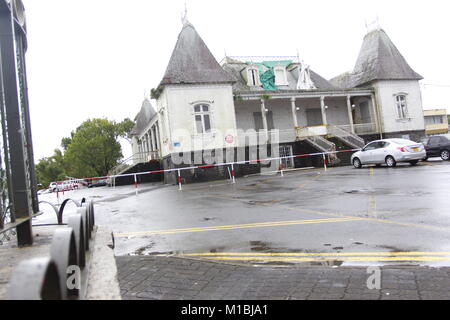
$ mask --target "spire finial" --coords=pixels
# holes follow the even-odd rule
[[[367,32],[368,33],[369,33],[375,30],[381,30],[381,27],[378,14],[377,13],[376,19],[371,22],[368,23],[366,19],[365,22],[365,24]]]
[[[186,24],[190,24],[189,23],[187,16],[187,5],[186,0],[185,1],[185,7],[184,14],[183,12],[181,18],[183,26],[188,25]]]

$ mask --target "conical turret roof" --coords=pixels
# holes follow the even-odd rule
[[[156,112],[150,101],[146,98],[145,98],[142,104],[140,111],[135,118],[135,125],[131,131],[131,135],[139,135],[143,134],[145,129],[146,129],[149,124],[151,120],[156,114]]]
[[[375,80],[423,80],[422,76],[414,71],[409,65],[406,60],[390,39],[384,30],[378,29],[367,34],[364,39],[358,58],[353,71],[339,76],[330,81],[335,85],[346,88],[361,86]]]
[[[190,23],[186,23],[178,36],[178,40],[174,49],[164,76],[160,85],[177,84],[213,83],[219,83],[234,82],[234,79],[224,70],[221,67],[195,29]]]
[[[359,77],[356,85],[360,85],[375,80],[421,80],[424,78],[414,71],[409,65],[406,60],[387,35],[384,30],[379,29],[373,31],[366,35],[357,61],[353,73]]]

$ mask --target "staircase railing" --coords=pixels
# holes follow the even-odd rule
[[[357,135],[338,126],[330,125],[328,127],[328,134],[329,134],[337,138],[347,144],[355,148],[362,148],[365,144],[364,139],[363,139]]]
[[[317,149],[323,152],[331,152],[336,151],[336,145],[332,142],[328,140],[321,136],[312,136],[301,139],[307,142]],[[328,157],[328,163],[332,165],[337,165],[340,161],[336,154],[330,154],[326,157]]]
[[[156,160],[160,158],[159,155],[159,151],[151,151],[149,152],[139,152],[134,154],[128,158],[124,160],[123,160],[116,166],[108,172],[109,177],[110,176],[114,176],[122,173],[130,168],[134,165],[138,163],[143,163],[147,162],[151,160]]]

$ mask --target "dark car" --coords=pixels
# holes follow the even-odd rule
[[[426,140],[424,144],[426,151],[427,156],[426,159],[430,158],[431,157],[441,157],[441,159],[446,161],[450,159],[450,141],[448,137],[444,136],[432,136]]]
[[[93,182],[88,184],[88,188],[99,187],[104,186],[108,185],[107,184],[106,180],[99,180],[95,182]]]

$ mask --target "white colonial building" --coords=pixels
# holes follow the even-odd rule
[[[400,137],[420,140],[425,132],[421,93],[419,83],[422,77],[412,69],[384,31],[380,29],[373,30],[365,36],[354,70],[327,81],[295,57],[225,57],[219,65],[193,26],[187,21],[183,26],[165,73],[159,86],[152,90],[152,96],[156,101],[156,110],[151,105],[148,99],[144,101],[141,112],[137,115],[133,143],[134,161],[138,163],[153,160],[160,160],[164,168],[176,168],[181,154],[185,160],[183,166],[188,166],[186,159],[190,159],[197,164],[203,153],[210,150],[235,150],[235,154],[242,153],[248,159],[250,146],[267,142],[271,145],[279,142],[279,148],[274,152],[283,155],[302,154],[314,151],[326,151],[361,147],[368,141],[379,138]],[[285,167],[298,167],[314,164],[314,160],[300,159],[288,160],[283,163]],[[346,161],[336,157],[329,160],[335,163]],[[272,134],[275,130],[278,134],[275,142]],[[199,173],[192,171],[192,175]]]

